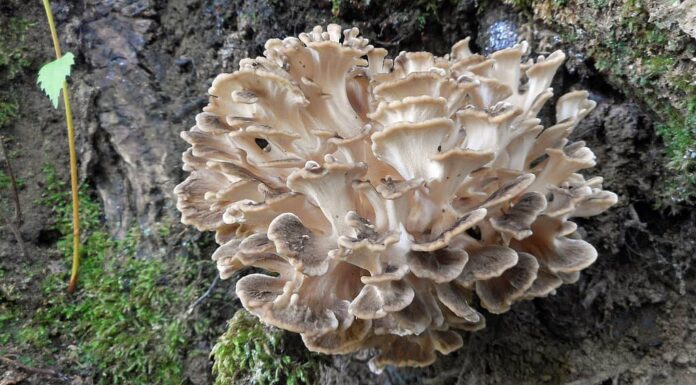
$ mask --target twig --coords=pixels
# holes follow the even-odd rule
[[[447,382],[444,380],[454,379],[452,378],[457,378],[460,374],[461,368],[453,368],[448,370],[439,371],[437,375],[432,378],[423,379],[421,383],[424,385],[430,385],[441,384]]]
[[[216,275],[211,285],[206,292],[202,295],[192,304],[191,305],[187,311],[187,314],[191,314],[195,309],[201,303],[211,295],[216,287],[220,280],[219,275]]]
[[[10,160],[9,155],[6,150],[5,143],[5,137],[0,135],[0,149],[5,160],[8,174],[10,178],[15,211],[15,215],[14,222],[5,217],[5,220],[7,225],[15,237],[19,246],[22,256],[26,258],[26,251],[20,230],[23,223],[23,218],[19,198],[18,188],[15,175]]]
[[[13,234],[19,246],[22,257],[26,257],[27,255],[23,240],[22,241],[21,233],[17,226],[11,221],[7,218],[5,218],[6,227],[8,227]]]
[[[388,380],[389,384],[390,385],[397,385],[394,380],[392,376],[390,371],[388,369],[390,368],[386,368],[384,371],[385,374]]]
[[[647,224],[641,221],[637,212],[635,209],[634,205],[632,203],[628,205],[628,212],[630,219],[626,222],[627,226],[631,227],[635,227],[639,229],[644,230],[647,228]]]
[[[391,41],[386,41],[375,39],[373,41],[383,46],[394,47],[399,45],[402,39],[403,38],[399,37]]]
[[[5,144],[5,137],[0,135],[0,149],[4,158],[7,167],[8,175],[10,178],[12,187],[13,197],[15,208],[15,223],[20,227],[23,223],[23,217],[20,204],[19,197],[18,188],[15,175],[10,161],[9,155],[6,149]]]
[[[22,370],[29,373],[62,378],[63,379],[69,378],[63,374],[51,369],[34,368],[12,359],[8,358],[4,356],[0,356],[0,362],[4,363],[8,365],[13,366]]]

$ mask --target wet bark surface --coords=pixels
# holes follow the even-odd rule
[[[502,4],[480,4],[474,0],[417,2],[349,0],[332,9],[331,1],[296,2],[211,0],[87,0],[82,2],[56,1],[55,12],[65,50],[77,54],[77,65],[72,77],[82,178],[96,190],[105,208],[105,221],[118,238],[134,223],[146,234],[139,253],[140,257],[165,256],[175,244],[155,230],[165,222],[195,241],[195,232],[178,224],[173,188],[184,178],[179,157],[186,146],[178,134],[193,125],[195,116],[207,102],[207,90],[216,74],[235,70],[240,59],[261,54],[266,39],[295,35],[319,24],[337,23],[356,27],[376,45],[383,46],[393,55],[405,50],[446,54],[454,42],[471,35],[476,49],[485,53],[513,45],[521,37],[528,38],[537,55],[558,48],[573,52],[553,83],[556,97],[575,89],[588,89],[598,106],[575,131],[572,139],[588,141],[599,162],[588,174],[603,176],[605,188],[620,195],[620,203],[605,214],[579,223],[587,238],[599,250],[599,261],[585,271],[577,284],[564,286],[552,297],[517,304],[504,315],[487,315],[487,329],[464,336],[465,347],[424,369],[391,369],[378,376],[371,374],[360,357],[331,357],[324,362],[318,377],[321,384],[669,384],[696,384],[696,280],[692,264],[696,247],[696,209],[680,203],[669,209],[657,209],[656,191],[665,183],[664,150],[655,132],[656,116],[643,102],[595,69],[592,57],[583,54],[584,41],[562,41],[558,27]],[[19,151],[16,170],[27,181],[21,196],[27,212],[22,234],[34,258],[48,262],[56,257],[50,212],[35,203],[42,191],[41,163],[67,164],[61,115],[32,101],[42,98],[29,75],[22,90],[20,118],[7,132],[15,138],[11,146]],[[29,40],[42,58],[50,49],[39,3],[9,10],[38,23]],[[14,256],[18,248],[11,233],[3,231],[0,244],[1,257]],[[201,372],[209,371],[208,362],[191,362],[190,383],[204,383]],[[678,20],[670,28],[685,24]]]

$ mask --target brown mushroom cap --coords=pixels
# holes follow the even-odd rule
[[[433,330],[431,333],[435,350],[445,355],[457,350],[463,346],[463,340],[460,334],[456,333],[455,331],[449,330],[441,331],[437,330]]]
[[[443,231],[433,239],[424,242],[414,243],[411,245],[411,249],[415,251],[434,251],[447,247],[454,238],[463,233],[484,218],[487,212],[484,208],[479,208],[464,215],[459,218],[447,229]]]
[[[467,322],[474,323],[479,322],[482,317],[479,313],[468,304],[466,299],[468,295],[462,287],[458,285],[447,283],[436,285],[435,286],[438,298],[450,311]]]
[[[422,297],[428,293],[416,293],[410,304],[404,308],[390,314],[394,318],[399,330],[391,332],[394,334],[403,335],[418,335],[423,333],[430,325],[432,320],[432,316],[428,311],[428,306]]]
[[[329,267],[328,250],[328,243],[321,238],[319,238],[310,230],[304,226],[298,217],[292,214],[286,213],[275,218],[268,227],[268,237],[274,244],[278,254],[286,259],[299,270],[308,275],[322,275],[326,273]]]
[[[365,338],[368,336],[372,326],[372,320],[357,319],[346,329],[333,331],[323,334],[302,334],[302,339],[306,346],[313,351],[328,354],[345,354],[353,352],[359,349],[363,346]]]
[[[287,281],[282,279],[261,274],[253,274],[243,277],[238,283],[236,289],[237,295],[240,299],[246,308],[258,308],[273,302],[276,298],[284,293]]]
[[[219,247],[213,254],[212,258],[216,263],[221,279],[227,279],[234,275],[238,270],[244,267],[244,263],[238,258],[237,254],[241,241],[237,239],[232,239]]]
[[[508,235],[516,239],[520,240],[532,235],[531,224],[535,221],[537,217],[546,207],[546,200],[543,195],[535,192],[530,192],[522,195],[518,201],[506,212],[502,216],[489,219],[491,224],[495,230]]]
[[[536,280],[539,265],[535,257],[527,253],[520,252],[518,255],[518,261],[515,266],[505,271],[501,276],[487,280],[476,281],[476,292],[480,299],[482,306],[492,313],[499,314],[507,311],[512,303],[523,296]]]
[[[437,283],[442,283],[451,281],[460,275],[468,259],[468,254],[463,250],[459,250],[447,248],[443,248],[432,252],[410,251],[407,255],[407,262],[412,273],[419,278],[432,280]]]
[[[471,254],[468,261],[459,277],[455,281],[462,286],[469,287],[477,281],[486,280],[501,276],[505,271],[515,266],[518,262],[518,253],[514,250],[508,247],[495,245],[490,245],[482,248]]]
[[[533,235],[515,244],[517,248],[523,249],[536,257],[543,266],[553,273],[573,273],[589,267],[597,258],[597,251],[592,245],[580,239],[575,239],[567,236],[567,231],[562,220],[544,216],[540,216],[538,220],[533,224],[532,229]]]
[[[206,194],[212,191],[217,191],[225,188],[229,186],[229,182],[223,174],[218,173],[205,170],[193,171],[190,176],[183,182],[176,187],[175,192],[178,196],[177,207],[182,213],[182,223],[193,225],[201,231],[214,230],[223,225],[223,209],[210,210],[210,203],[206,198]]]
[[[349,311],[358,318],[367,319],[372,319],[384,317],[388,313],[399,311],[408,306],[413,300],[415,293],[412,287],[404,281],[385,281],[366,284],[355,299],[350,304]]]
[[[371,370],[376,373],[380,373],[386,365],[421,367],[427,366],[433,363],[436,358],[433,341],[428,334],[423,336],[409,336],[398,338],[393,338],[385,339],[381,345],[383,348],[378,355],[372,358],[368,363]]]
[[[530,299],[538,297],[545,297],[555,292],[555,290],[563,284],[563,280],[543,267],[540,267],[537,273],[537,277],[532,284],[527,290],[524,295],[524,297]]]

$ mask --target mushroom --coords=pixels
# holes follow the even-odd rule
[[[183,155],[184,169],[190,176],[175,189],[182,222],[203,231],[215,231],[219,247],[212,256],[223,279],[253,271],[237,281],[236,292],[243,306],[263,322],[299,334],[308,349],[326,354],[347,354],[363,350],[374,353],[368,367],[377,372],[388,366],[425,366],[463,346],[462,332],[473,332],[485,327],[487,313],[505,313],[518,301],[551,295],[563,284],[575,283],[599,255],[592,245],[582,239],[573,218],[599,215],[618,201],[616,194],[602,189],[602,177],[586,178],[578,172],[596,164],[595,156],[583,141],[569,142],[568,135],[595,106],[586,91],[574,91],[557,98],[555,124],[544,128],[537,114],[554,93],[549,84],[565,57],[560,51],[522,63],[528,49],[526,42],[484,57],[469,50],[469,38],[456,43],[449,55],[438,57],[426,52],[404,52],[391,60],[384,49],[372,47],[356,28],[344,30],[334,24],[292,37],[268,40],[262,57],[241,60],[239,71],[217,76],[210,89],[210,104],[197,116],[195,126],[181,135],[191,146]]]

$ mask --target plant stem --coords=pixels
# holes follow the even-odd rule
[[[5,160],[8,173],[11,183],[15,212],[14,222],[7,218],[5,220],[7,225],[13,233],[18,243],[23,258],[27,256],[26,251],[20,230],[23,223],[23,219],[19,197],[17,182],[11,163],[9,155],[5,147],[5,137],[0,135],[0,151]]]
[[[205,299],[212,295],[213,292],[217,286],[220,280],[219,275],[217,273],[213,281],[210,286],[205,293],[201,296],[191,305],[187,311],[187,315],[188,314],[194,313],[193,312],[197,306],[201,304]]]
[[[71,186],[72,194],[73,234],[73,252],[71,278],[68,287],[68,293],[74,292],[77,283],[80,260],[79,204],[78,191],[77,158],[75,147],[75,137],[67,81],[63,81],[63,100],[64,100],[70,159]],[[54,20],[49,0],[43,0],[43,4],[46,12],[56,55],[56,59],[60,59],[62,55]]]
[[[15,221],[18,226],[21,226],[23,223],[23,217],[20,204],[19,197],[18,188],[16,179],[13,168],[10,161],[9,155],[5,147],[5,137],[0,135],[0,150],[5,160],[8,173],[11,182],[13,197],[15,208]]]

